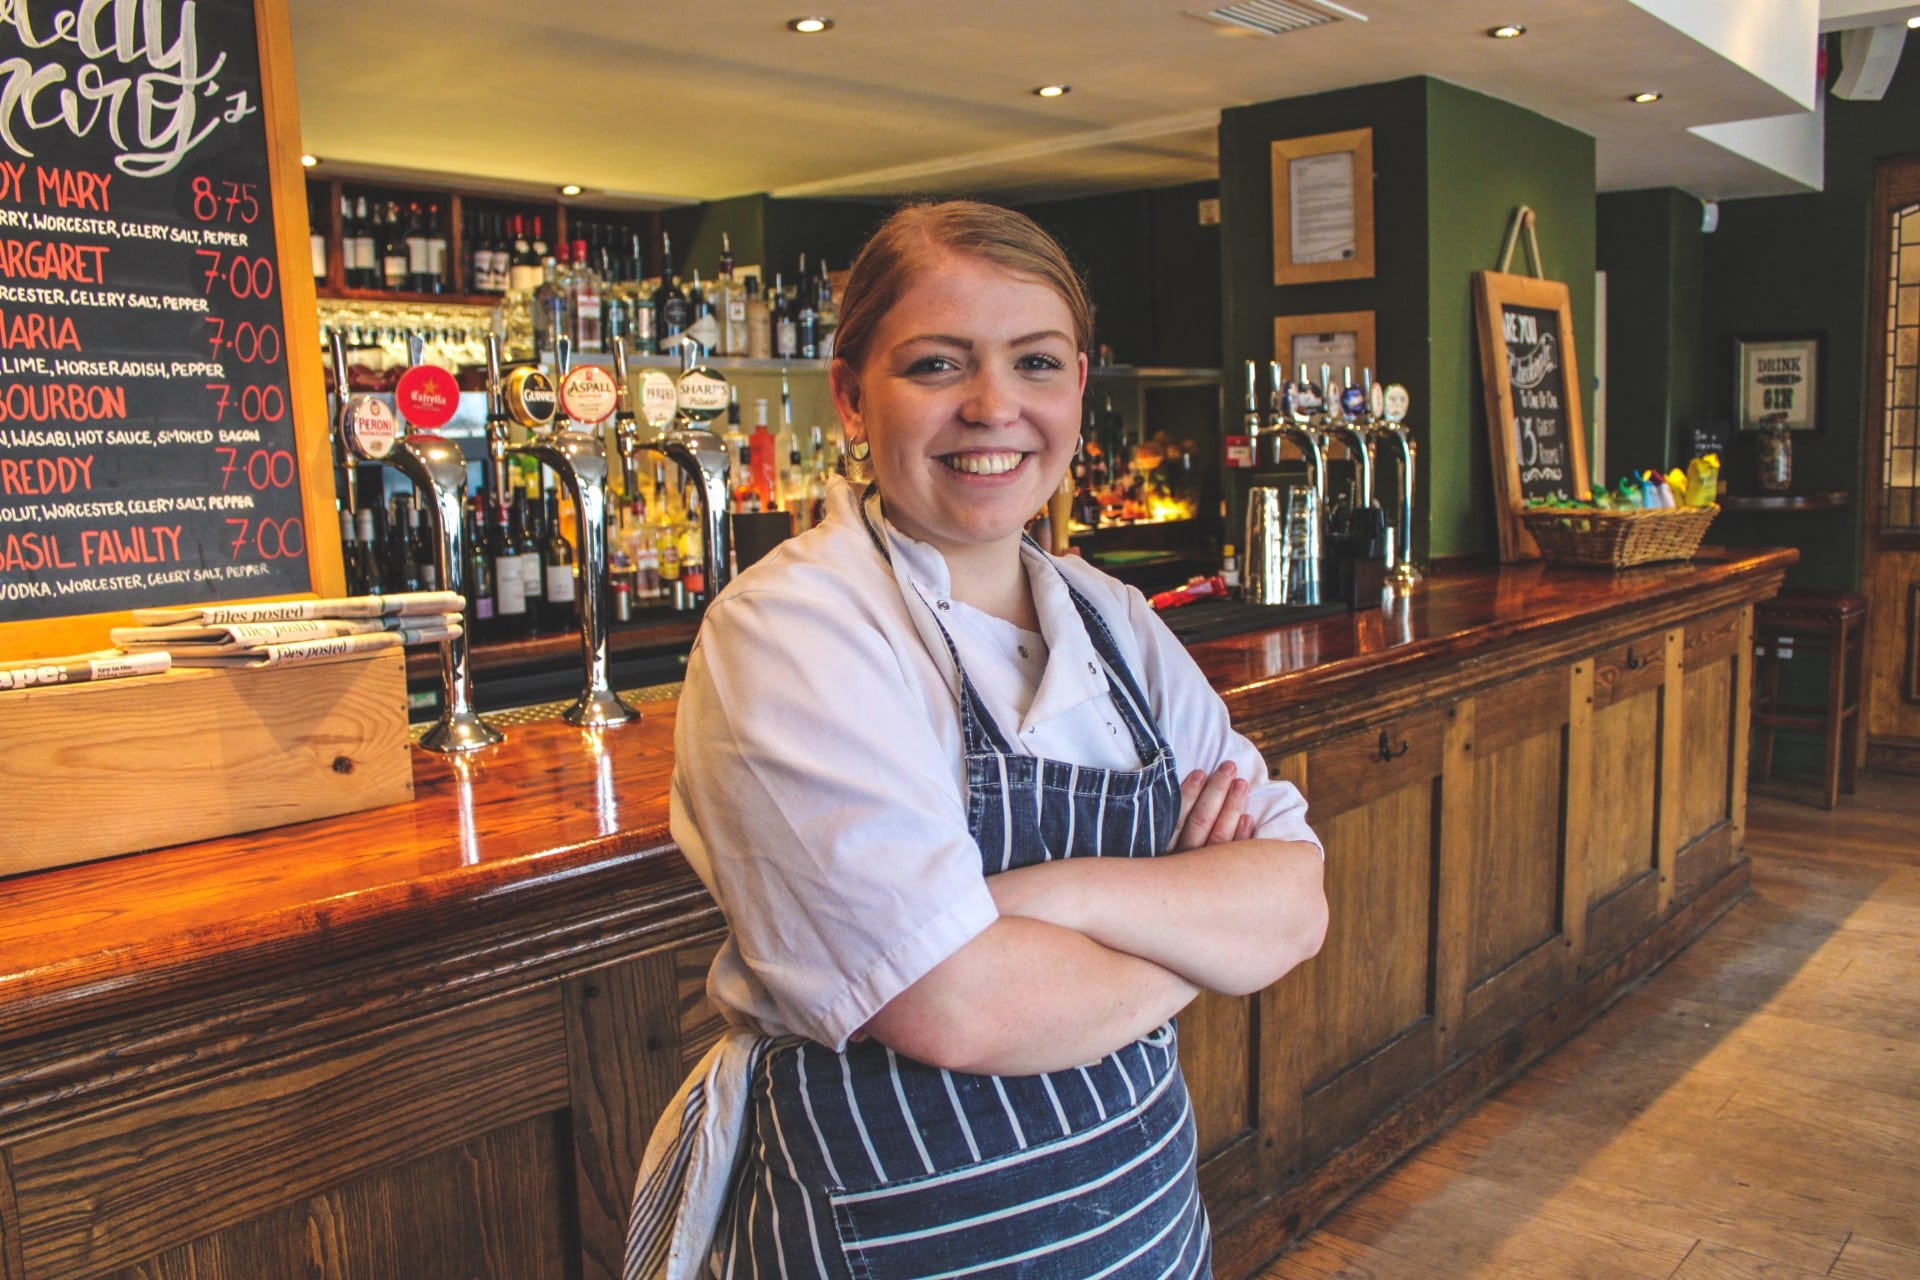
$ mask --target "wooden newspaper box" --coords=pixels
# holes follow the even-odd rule
[[[0,787],[9,811],[8,835],[0,843],[0,876],[400,803],[413,796],[403,649],[264,669],[178,668],[159,676],[0,691]]]

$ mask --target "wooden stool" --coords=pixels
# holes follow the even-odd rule
[[[1790,591],[1756,605],[1754,632],[1758,682],[1751,721],[1760,734],[1754,769],[1760,783],[1770,779],[1776,727],[1818,731],[1824,736],[1824,807],[1836,808],[1839,791],[1853,792],[1863,729],[1861,710],[1863,654],[1867,623],[1867,600],[1862,595],[1828,591]],[[1783,653],[1794,656],[1810,650],[1828,654],[1828,688],[1825,706],[1785,704],[1778,697],[1779,663]]]

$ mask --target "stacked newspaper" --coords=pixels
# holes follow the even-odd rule
[[[112,643],[131,654],[166,651],[175,665],[265,668],[407,645],[438,643],[461,635],[464,597],[452,592],[421,592],[386,595],[216,606],[136,609],[131,613],[136,625],[111,629]]]

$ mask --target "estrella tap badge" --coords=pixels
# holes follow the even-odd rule
[[[618,386],[608,371],[597,365],[587,364],[573,368],[562,380],[559,391],[560,407],[573,422],[583,425],[594,425],[607,419],[614,411],[618,402]]]
[[[556,407],[556,394],[553,381],[543,370],[530,366],[519,366],[508,375],[505,388],[505,396],[508,412],[519,424],[530,429],[544,427],[553,419]]]
[[[398,435],[398,424],[393,412],[383,400],[370,395],[357,395],[348,400],[342,419],[343,432],[348,448],[359,457],[371,461],[378,461],[390,455]]]
[[[455,377],[446,369],[431,365],[416,365],[405,371],[398,381],[395,391],[396,407],[401,417],[414,427],[431,431],[437,430],[449,423],[458,409],[459,391]]]

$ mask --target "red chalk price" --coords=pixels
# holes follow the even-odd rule
[[[205,177],[195,177],[191,183],[193,215],[201,222],[220,221],[250,224],[256,221],[260,212],[255,183],[224,180],[217,183]]]
[[[283,354],[284,348],[279,329],[276,325],[243,321],[229,327],[224,317],[204,316],[202,321],[213,328],[212,336],[208,339],[212,357],[217,359],[224,350],[229,352],[241,363],[277,363]]]
[[[224,287],[231,296],[237,299],[269,299],[273,293],[275,279],[273,259],[264,256],[228,255],[218,250],[197,249],[194,254],[203,261],[203,294],[211,294],[216,287]]]
[[[280,520],[270,518],[228,517],[225,522],[234,535],[230,547],[230,558],[238,560],[247,551],[261,559],[270,560],[301,557],[306,553],[303,521],[299,516]]]
[[[236,447],[216,446],[215,452],[225,457],[222,472],[222,491],[229,490],[237,474],[252,490],[261,491],[290,487],[296,475],[295,459],[290,451],[282,449],[256,449],[243,456]]]
[[[286,413],[286,399],[284,390],[276,385],[242,387],[236,397],[229,383],[205,383],[206,388],[215,395],[216,422],[224,422],[230,408],[235,409],[240,420],[249,424],[269,424],[283,421]]]

